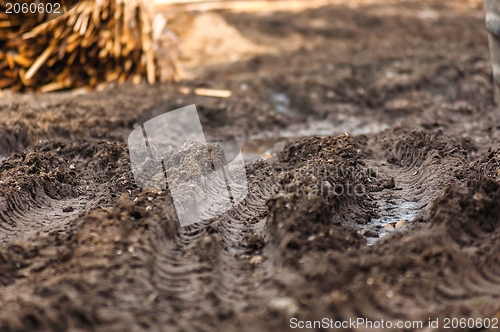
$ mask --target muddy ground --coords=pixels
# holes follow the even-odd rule
[[[295,13],[209,13],[238,31],[238,38],[259,47],[257,54],[231,58],[232,63],[211,63],[191,69],[195,78],[169,85],[112,86],[101,92],[24,95],[2,92],[0,103],[0,316],[0,331],[289,331],[291,318],[302,320],[365,318],[374,321],[423,321],[424,330],[444,330],[444,318],[492,318],[500,309],[500,112],[494,105],[490,62],[481,2],[456,0],[334,5]],[[137,188],[132,175],[126,140],[133,128],[156,115],[193,103],[197,105],[208,141],[231,140],[244,146],[249,195],[237,208],[212,219],[184,228],[179,227],[171,196],[164,191]],[[228,88],[234,93],[228,100],[180,94],[178,87]],[[428,320],[439,319],[439,329],[427,328]],[[376,331],[362,326],[345,330]],[[452,328],[447,330],[477,331],[482,329]]]

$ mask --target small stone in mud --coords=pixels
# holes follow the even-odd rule
[[[63,207],[62,211],[65,212],[72,212],[74,211],[74,207],[70,206],[65,206],[67,207]]]
[[[275,298],[270,301],[268,306],[270,308],[280,312],[284,313],[289,317],[294,316],[295,314],[298,310],[298,306],[296,302],[293,298],[287,297],[283,297],[281,298]]]
[[[473,199],[477,201],[479,201],[483,199],[483,195],[480,193],[476,193],[473,195]]]
[[[397,222],[395,226],[395,228],[398,228],[408,225],[408,220],[401,220]]]
[[[395,228],[395,226],[391,223],[384,225],[384,228],[388,230],[394,230]]]
[[[250,263],[253,265],[257,265],[263,262],[265,258],[263,256],[257,255],[259,256],[255,256],[251,258]]]

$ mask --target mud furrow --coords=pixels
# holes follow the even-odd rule
[[[250,194],[239,206],[221,216],[207,222],[200,223],[180,230],[178,246],[175,252],[165,253],[159,253],[156,258],[159,273],[154,277],[159,290],[168,291],[183,300],[186,307],[196,305],[206,300],[208,294],[213,294],[221,307],[226,308],[231,312],[240,312],[253,297],[249,291],[249,281],[253,279],[255,284],[259,284],[263,280],[252,278],[258,268],[250,269],[249,257],[244,254],[249,251],[246,240],[249,235],[260,237],[264,235],[263,230],[266,219],[265,215],[267,210],[265,205],[266,197],[271,193],[269,184],[250,182],[249,187]],[[203,250],[203,264],[197,265],[188,258]],[[180,274],[174,273],[186,265],[191,266],[190,271],[184,271]],[[196,282],[188,276],[196,275],[196,279],[206,281]],[[269,272],[257,274],[262,277],[269,277]],[[172,255],[171,260],[165,259],[167,255]],[[178,266],[171,268],[174,260]],[[202,315],[203,310],[195,315]],[[211,230],[209,235],[207,228]]]
[[[465,152],[457,147],[431,137],[427,133],[414,131],[401,141],[389,143],[387,134],[382,133],[373,137],[367,144],[368,155],[373,156],[372,149],[384,151],[384,153],[372,159],[362,161],[378,175],[376,180],[391,183],[382,190],[378,189],[371,194],[379,206],[379,215],[373,219],[373,223],[378,229],[381,236],[391,232],[396,227],[405,226],[419,215],[425,213],[430,207],[432,202],[441,194],[442,188],[451,183],[457,183],[455,173],[462,168],[466,160]],[[442,166],[443,159],[448,166],[445,170]],[[368,241],[372,243],[376,240],[372,238]]]

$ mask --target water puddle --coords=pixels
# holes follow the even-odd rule
[[[366,238],[368,245],[371,245],[384,236],[391,233],[396,230],[401,229],[408,225],[417,215],[421,209],[416,202],[406,201],[399,203],[388,203],[381,200],[379,203],[382,216],[379,218],[373,219],[366,229],[376,229],[379,237],[370,236],[370,233],[366,233]]]
[[[292,124],[285,128],[278,128],[274,130],[268,130],[249,137],[242,147],[242,151],[245,156],[245,160],[249,162],[261,159],[267,159],[275,153],[280,151],[284,146],[284,142],[288,140],[296,140],[304,137],[317,135],[322,136],[337,136],[346,133],[353,135],[367,134],[380,132],[390,127],[388,123],[377,121],[368,117],[342,113],[342,111],[337,111],[329,119],[306,119],[299,123]],[[289,96],[286,92],[271,92],[270,99],[274,107],[275,112],[296,120],[300,118],[300,114],[294,109]]]
[[[242,150],[246,161],[254,161],[260,159],[266,159],[278,152],[284,147],[284,143],[289,140],[297,140],[303,137],[318,135],[319,136],[337,136],[346,133],[353,135],[376,133],[389,128],[389,124],[366,121],[366,117],[362,119],[357,117],[337,115],[340,120],[335,121],[331,120],[308,120],[304,123],[291,125],[286,128],[277,129],[273,131],[266,131],[250,136],[244,144]],[[284,104],[276,105],[280,107],[281,112],[284,112]]]

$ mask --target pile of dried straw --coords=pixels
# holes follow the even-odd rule
[[[176,37],[166,29],[166,22],[161,15],[154,16],[149,0],[97,0],[77,1],[25,0],[29,4],[34,3],[42,8],[49,3],[54,4],[61,4],[62,15],[54,18],[54,14],[40,13],[31,13],[5,14],[9,1],[5,1],[4,8],[0,8],[0,89],[10,89],[14,91],[40,91],[45,92],[78,87],[99,88],[106,83],[116,81],[120,82],[131,81],[137,83],[143,80],[153,83],[157,81],[167,82],[175,78],[178,70]]]

